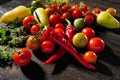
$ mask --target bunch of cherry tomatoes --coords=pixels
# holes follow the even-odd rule
[[[83,59],[88,62],[91,63],[92,63],[96,62],[97,58],[97,53],[99,53],[104,50],[105,45],[104,41],[99,37],[97,37],[95,36],[95,32],[92,28],[91,26],[95,23],[96,18],[96,14],[99,14],[102,10],[99,8],[95,8],[91,10],[90,10],[88,5],[83,3],[70,5],[65,3],[62,3],[62,4],[58,6],[57,4],[53,4],[49,6],[45,7],[46,14],[48,15],[49,22],[50,26],[54,28],[57,34],[61,35],[65,35],[66,26],[66,20],[64,19],[68,19],[74,27],[75,29],[75,33],[71,42],[74,46],[75,47],[79,48],[83,48],[87,46],[88,50],[83,55]],[[43,53],[48,54],[50,54],[54,52],[56,48],[56,44],[53,42],[49,40],[46,40],[46,39],[42,33],[43,32],[40,25],[37,23],[36,22],[33,16],[31,15],[32,16],[27,16],[23,19],[22,23],[25,29],[29,30],[30,34],[30,35],[26,42],[26,46],[31,50],[36,50],[40,49]],[[15,63],[21,66],[27,65],[30,62],[31,58],[31,52],[26,48],[20,48],[19,50],[15,52],[14,57],[14,59]],[[114,9],[109,10],[107,11],[109,12],[114,16],[116,15]],[[76,20],[79,19],[81,20]]]

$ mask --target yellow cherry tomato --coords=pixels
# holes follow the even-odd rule
[[[111,7],[109,8],[107,8],[106,12],[109,12],[112,16],[116,16],[116,9]]]

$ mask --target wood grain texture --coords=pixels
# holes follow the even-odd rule
[[[94,26],[97,36],[101,37],[106,42],[104,51],[99,54],[98,55],[98,60],[95,65],[98,68],[94,71],[88,70],[77,63],[75,59],[71,56],[67,54],[62,58],[55,63],[50,65],[43,65],[41,60],[39,59],[41,56],[39,51],[35,52],[29,65],[22,67],[17,66],[13,63],[14,64],[7,66],[9,65],[0,66],[0,80],[120,80],[120,29],[114,30],[110,30],[103,28],[100,26]],[[120,23],[120,1],[118,0],[75,0],[72,2],[77,2],[82,1],[90,6],[91,9],[96,7],[100,7],[102,10],[106,10],[108,7],[112,7],[116,8],[117,12],[117,16],[116,17],[119,21]],[[29,4],[31,0],[10,0],[12,1],[6,0],[4,0],[3,4],[0,5],[0,15],[4,14],[7,11],[19,5],[25,5]],[[1,0],[0,0],[0,2],[1,4]]]

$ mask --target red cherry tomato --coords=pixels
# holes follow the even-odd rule
[[[58,23],[61,23],[62,19],[61,21],[61,16],[58,14],[52,14],[51,16],[50,14],[49,21],[52,26],[54,26]]]
[[[97,53],[103,51],[104,47],[105,47],[105,43],[104,42],[101,38],[97,37],[93,37],[95,38],[91,38],[88,43],[88,49]]]
[[[64,12],[61,17],[62,17],[62,19],[64,22],[66,18],[67,19],[70,20],[71,18],[71,13],[69,12]]]
[[[94,8],[92,11],[92,13],[97,14],[101,13],[103,11],[99,8]]]
[[[85,22],[87,26],[91,26],[94,22],[95,21],[94,16],[89,14],[90,15],[86,15],[85,18]]]
[[[48,53],[50,53],[54,52],[55,48],[55,44],[51,41],[50,40],[46,40],[42,42],[40,47],[42,51],[42,52],[50,54]]]
[[[17,51],[16,51],[13,57],[14,62],[18,65],[20,66],[24,66],[28,64],[30,62],[31,58],[31,53],[28,49],[24,48],[21,48]]]
[[[39,33],[40,32],[40,28],[39,24],[36,24],[32,26],[31,29],[31,34],[34,35]]]
[[[71,11],[73,11],[77,9],[79,9],[79,5],[77,4],[75,4],[71,6]]]
[[[59,28],[55,29],[55,33],[61,37],[64,37],[65,35],[65,33],[63,29],[57,29]]]
[[[57,4],[52,4],[51,6],[54,11],[57,12],[59,11],[59,8]]]
[[[95,52],[92,51],[88,51],[84,53],[83,58],[86,62],[91,63],[92,63],[96,62],[97,58],[97,56]]]
[[[92,28],[88,27],[84,27],[86,28],[83,28],[81,32],[85,34],[86,34],[86,36],[88,37],[88,41],[89,40],[95,36],[95,32]]]
[[[82,10],[78,9],[77,9],[73,11],[72,14],[73,19],[80,18],[82,18],[84,14],[84,12]]]
[[[67,4],[64,4],[60,9],[60,14],[63,14],[64,12],[68,12],[70,8],[71,7]]]
[[[56,29],[63,29],[64,31],[64,25],[61,23],[57,23],[55,26]]]
[[[22,22],[23,26],[27,29],[30,29],[31,27],[35,22],[35,20],[33,16],[28,16],[24,18]]]
[[[89,6],[86,4],[84,4],[83,9],[84,13],[85,13],[89,10]]]

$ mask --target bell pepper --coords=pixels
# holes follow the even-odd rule
[[[5,23],[14,22],[16,20],[19,22],[23,20],[24,18],[25,17],[29,15],[31,15],[31,10],[25,6],[21,6],[23,5],[19,6],[9,11],[2,15],[0,19],[0,23]]]
[[[49,20],[47,14],[44,9],[45,8],[40,7],[36,9],[33,13],[33,15],[35,19],[38,23],[39,24],[41,24],[39,25],[46,27],[44,26],[49,26]],[[42,26],[42,28],[43,28],[43,27]]]

